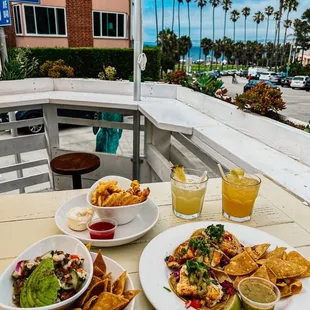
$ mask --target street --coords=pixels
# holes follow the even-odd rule
[[[305,90],[301,90],[293,89],[287,87],[283,87],[279,86],[283,96],[283,98],[286,103],[286,109],[280,113],[283,115],[297,119],[308,123],[310,119],[310,92],[306,92]],[[224,82],[224,86],[228,89],[228,96],[234,97],[238,94],[242,93],[244,85],[247,83],[247,79],[239,77],[237,76],[238,84],[232,84],[232,76],[225,76],[221,78]]]

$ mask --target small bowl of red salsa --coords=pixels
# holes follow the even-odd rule
[[[113,239],[115,234],[115,231],[118,225],[118,224],[115,220],[106,218],[108,219],[95,219],[89,222],[88,222],[87,226],[90,236],[91,239]]]

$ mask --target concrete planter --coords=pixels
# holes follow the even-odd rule
[[[177,98],[181,101],[209,116],[245,134],[256,139],[277,150],[300,162],[310,166],[310,134],[308,133],[290,126],[262,116],[251,113],[246,113],[237,109],[235,106],[217,99],[191,90],[183,87],[179,87],[178,90]],[[241,143],[240,141],[236,141],[236,143]],[[252,153],[256,153],[254,149]]]

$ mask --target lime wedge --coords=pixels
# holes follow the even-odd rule
[[[234,296],[229,299],[224,308],[224,310],[241,310],[242,308],[241,302],[237,294],[234,295]]]

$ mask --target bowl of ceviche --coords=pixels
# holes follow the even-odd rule
[[[48,310],[56,310],[71,309],[74,303],[86,290],[90,284],[93,274],[93,265],[91,256],[88,250],[83,243],[73,237],[61,235],[56,235],[44,239],[34,244],[17,257],[4,272],[0,278],[0,309],[6,310],[19,308],[28,309],[38,308]]]

